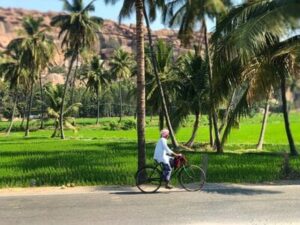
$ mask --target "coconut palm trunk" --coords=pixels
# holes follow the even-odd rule
[[[164,127],[164,114],[162,108],[159,113],[159,128],[161,131]]]
[[[199,127],[200,118],[200,114],[197,110],[195,113],[195,121],[194,123],[192,135],[188,142],[185,145],[188,147],[192,147],[194,143],[195,138]]]
[[[135,0],[136,16],[136,49],[137,71],[137,125],[138,147],[138,168],[140,169],[145,166],[146,162],[145,136],[145,97],[145,67],[144,44],[143,20],[143,0]]]
[[[40,129],[44,129],[44,115],[45,109],[44,104],[41,104],[41,118],[39,119],[41,119],[40,123],[41,121],[40,125]],[[39,77],[40,90],[41,102],[44,102],[44,95],[42,82],[41,73]]]
[[[6,132],[7,137],[9,135],[10,135],[11,130],[12,128],[15,115],[15,113],[17,105],[17,100],[18,102],[17,98],[17,94],[15,91],[14,101],[13,110],[12,108],[12,113],[9,126]]]
[[[123,107],[122,92],[121,81],[117,82],[119,83],[119,91],[120,105],[120,111],[119,118],[120,116],[119,121],[120,123],[122,121]]]
[[[298,153],[296,149],[292,134],[290,127],[288,111],[286,95],[286,81],[285,74],[281,73],[280,72],[281,86],[282,104],[282,110],[284,118],[285,127],[286,133],[288,140],[290,148],[290,154],[293,155],[298,155]]]
[[[100,124],[99,123],[100,111],[100,103],[99,94],[99,90],[96,91],[97,101],[97,116],[96,125]]]
[[[32,79],[30,87],[30,94],[28,106],[27,118],[25,132],[25,137],[28,137],[29,135],[29,127],[30,117],[32,108],[33,96],[34,82]]]
[[[24,95],[25,95],[23,100],[24,100],[25,103],[22,107],[22,104],[19,110],[20,114],[21,114],[22,120],[19,127],[20,127],[21,130],[25,130],[24,128],[24,124],[26,117],[27,108],[28,104],[26,104],[29,100],[28,101],[28,96],[29,94],[27,89],[26,88]]]
[[[20,129],[23,130],[24,130],[24,123],[26,115],[26,110],[24,106],[24,111],[21,116],[22,116],[22,120],[20,125]]]
[[[264,108],[264,112],[262,124],[261,130],[258,143],[256,147],[257,150],[262,150],[263,146],[264,139],[265,133],[267,122],[269,110],[269,96],[266,100],[265,106]]]
[[[69,66],[68,71],[65,82],[61,105],[60,109],[59,120],[60,133],[61,139],[65,139],[63,123],[64,119],[63,116],[65,102],[67,90],[68,89],[68,85],[72,68],[77,56],[76,52],[73,52],[73,54],[71,58]]]
[[[220,140],[219,132],[217,122],[217,115],[215,109],[215,105],[213,99],[213,93],[212,74],[212,68],[209,51],[208,41],[207,32],[207,28],[205,20],[203,20],[204,30],[205,47],[207,60],[208,62],[208,68],[210,92],[210,99],[212,122],[214,130],[215,136],[215,145],[218,153],[222,153],[223,151],[222,146]]]
[[[71,104],[70,102],[71,106],[74,102],[74,91],[76,87],[75,88],[77,74],[78,68],[79,58],[77,55],[76,60],[76,64],[74,72],[73,78],[71,82],[71,95],[70,100],[71,98]]]
[[[236,89],[235,88],[232,94],[228,105],[224,116],[222,122],[222,123],[219,129],[219,133],[222,133],[223,129],[225,126],[228,120],[229,114],[233,104],[234,98],[236,93]]]
[[[212,147],[214,147],[213,132],[212,117],[211,113],[209,111],[208,115],[209,125],[209,138],[210,142],[208,143],[210,143],[210,147],[214,148]]]
[[[51,138],[55,138],[57,135],[57,131],[59,128],[59,122],[56,118],[54,123],[55,127],[53,134],[52,133]]]
[[[161,97],[163,110],[165,117],[168,129],[169,129],[170,135],[172,142],[173,146],[177,149],[178,145],[172,126],[170,119],[166,102],[164,93],[160,79],[158,73],[158,65],[156,57],[155,57],[153,44],[151,32],[150,24],[145,7],[145,5],[143,9],[147,28],[149,44],[151,57],[151,61],[153,66],[155,76],[159,91],[160,97]]]

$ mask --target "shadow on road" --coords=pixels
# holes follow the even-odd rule
[[[202,192],[210,193],[214,193],[226,195],[251,195],[270,194],[278,194],[282,193],[281,191],[269,190],[261,188],[253,187],[246,187],[230,185],[220,184],[215,184],[213,185],[209,185],[203,188]]]
[[[175,188],[171,190],[167,190],[163,188],[160,188],[157,192],[153,193],[145,193],[141,192],[135,187],[99,187],[95,190],[102,191],[108,191],[110,194],[115,195],[153,195],[179,193],[191,193],[198,194],[209,193],[213,194],[232,195],[251,195],[274,194],[279,194],[283,192],[276,190],[269,189],[268,186],[253,186],[243,185],[221,184],[206,184],[204,188],[200,191],[194,192],[189,192],[183,189],[179,188]]]
[[[165,194],[169,194],[181,192],[187,192],[184,190],[179,190],[175,189],[177,190],[160,191],[160,190],[154,193],[145,193],[138,191],[124,191],[114,192],[110,192],[110,194],[123,195],[152,195]]]

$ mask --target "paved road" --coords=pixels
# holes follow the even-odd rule
[[[87,224],[96,225],[150,225],[154,224],[165,225],[211,225],[215,224],[230,225],[234,224],[269,225],[300,225],[300,185],[278,185],[274,186],[268,185],[264,186],[209,184],[202,192],[191,193],[178,189],[170,191],[162,190],[156,194],[141,194],[134,188],[105,188],[97,187],[68,189],[64,190],[50,189],[52,190],[35,189],[12,191],[0,191],[0,225],[83,225]]]

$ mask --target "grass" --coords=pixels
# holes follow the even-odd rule
[[[105,124],[110,123],[112,119],[101,119],[101,126],[94,126],[95,119],[78,119],[77,123],[79,128],[78,132],[66,131],[67,140],[53,139],[49,138],[52,132],[49,120],[47,129],[31,132],[30,138],[23,138],[24,133],[19,131],[13,133],[7,138],[4,133],[0,134],[0,187],[10,187],[35,185],[40,186],[73,183],[77,185],[93,185],[97,184],[110,185],[134,185],[134,176],[137,166],[136,130],[105,130]],[[204,154],[208,154],[209,161],[207,171],[207,182],[259,183],[280,180],[283,161],[282,152],[288,152],[288,147],[281,116],[277,115],[271,115],[267,128],[265,148],[263,152],[256,152],[255,145],[259,135],[261,115],[241,121],[240,128],[233,130],[225,147],[225,154],[219,155],[206,150],[199,144],[196,152],[185,152],[190,163],[199,164]],[[158,139],[159,133],[156,126],[157,120],[150,123],[148,118],[146,133],[147,147],[147,162],[152,164],[152,158],[155,141]],[[300,121],[299,114],[291,114],[291,124],[295,141],[300,151],[300,133],[296,131],[300,129]],[[182,142],[187,141],[191,133],[192,117],[187,120],[185,127],[180,128],[177,134],[178,140]],[[197,136],[197,142],[204,143],[208,141],[208,128],[204,120]],[[290,159],[290,165],[296,172],[300,170],[300,162],[299,157]],[[7,122],[0,122],[0,129],[7,126]]]

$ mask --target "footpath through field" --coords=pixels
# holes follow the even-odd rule
[[[44,188],[14,189],[0,189],[0,225],[21,225],[25,224],[36,225],[49,225],[56,224],[73,225],[96,224],[123,225],[141,224],[146,225],[150,224],[171,225],[191,225],[202,224],[207,225],[220,224],[250,224],[254,225],[265,224],[279,225],[286,224],[292,225],[300,224],[299,210],[300,206],[300,181],[292,184],[283,183],[272,185],[246,185],[224,184],[207,184],[203,191],[193,193],[178,189],[170,190],[161,189],[157,194],[142,194],[134,187],[80,187],[61,189],[57,187]]]

